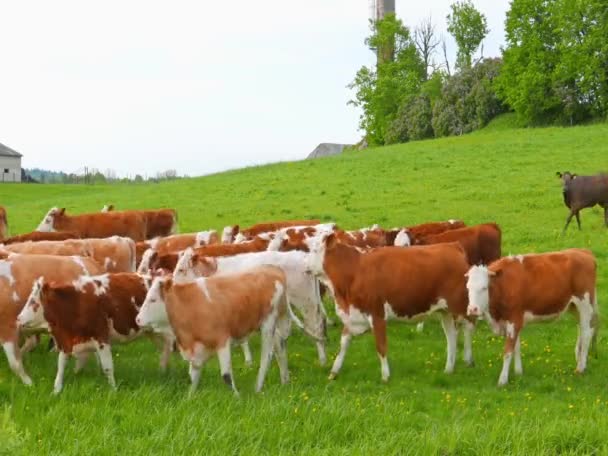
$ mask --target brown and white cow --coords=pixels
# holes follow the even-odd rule
[[[222,377],[237,395],[231,364],[231,341],[246,338],[254,331],[261,329],[261,360],[256,385],[256,392],[261,391],[274,349],[279,366],[282,384],[288,382],[289,376],[287,363],[286,340],[289,333],[290,323],[285,292],[286,286],[285,275],[281,269],[273,266],[260,266],[246,272],[213,276],[208,278],[199,278],[190,282],[177,283],[171,278],[156,278],[136,318],[138,325],[142,327],[163,327],[169,323],[173,329],[182,355],[190,364],[191,391],[195,390],[199,381],[202,366],[214,353],[218,354]]]
[[[309,226],[318,225],[321,221],[314,219],[310,220],[300,220],[280,221],[259,223],[245,229],[240,229],[239,225],[230,226],[226,226],[223,231],[222,238],[222,243],[230,243],[234,242],[237,235],[240,234],[242,240],[249,240],[261,234],[273,232],[286,227],[303,226]]]
[[[598,322],[598,309],[596,289],[596,261],[591,251],[582,249],[568,249],[563,251],[540,254],[532,254],[504,257],[488,266],[473,266],[467,273],[467,286],[469,298],[468,314],[472,316],[484,316],[495,332],[505,336],[505,343],[503,365],[498,384],[500,386],[507,384],[512,356],[515,355],[515,373],[521,375],[523,372],[520,349],[520,332],[526,323],[556,319],[569,309],[578,313],[579,334],[575,349],[577,372],[581,373],[585,370],[590,343],[594,343]]]
[[[282,228],[273,233],[272,238],[269,243],[267,250],[272,251],[289,251],[298,250],[308,252],[309,250],[307,242],[308,239],[319,236],[325,233],[333,232],[337,229],[335,223],[327,223],[310,226],[299,226]]]
[[[376,348],[380,358],[382,379],[386,382],[390,376],[387,355],[386,320],[393,317],[409,321],[418,321],[435,312],[439,312],[447,341],[447,358],[445,372],[453,372],[456,356],[457,329],[454,321],[466,319],[466,294],[465,281],[462,276],[468,269],[465,252],[459,244],[455,243],[404,248],[398,247],[381,247],[362,254],[358,248],[339,243],[334,233],[311,242],[311,271],[320,276],[332,290],[336,301],[336,310],[344,325],[340,351],[331,370],[330,380],[336,377],[341,367],[352,336],[365,332],[371,324],[376,342]],[[472,365],[471,334],[474,326],[469,322],[465,322],[465,348],[464,357],[467,364]]]
[[[175,211],[171,210],[145,211],[116,211],[101,213],[93,213],[74,215],[67,215],[65,209],[52,208],[47,214],[38,227],[37,231],[65,231],[76,232],[81,238],[101,238],[110,237],[114,235],[128,237],[137,242],[159,236],[172,234],[175,227],[176,218]]]
[[[387,245],[404,246],[415,245],[418,238],[435,234],[439,234],[451,230],[465,227],[464,221],[456,220],[447,220],[449,221],[437,222],[430,222],[403,228],[397,228],[387,231]]]
[[[36,280],[41,277],[49,281],[75,280],[84,274],[100,274],[104,272],[96,262],[89,258],[83,257],[68,257],[44,255],[26,255],[1,253],[0,258],[0,341],[6,354],[10,367],[21,379],[27,385],[31,385],[31,380],[24,370],[21,360],[21,352],[18,346],[18,336],[17,317],[26,302]]]
[[[426,245],[451,242],[459,242],[463,247],[467,255],[467,258],[470,265],[488,264],[500,258],[501,254],[501,229],[496,223],[487,223],[478,225],[450,230],[442,233],[416,237],[416,245]]]
[[[267,249],[270,241],[261,237],[257,236],[253,240],[235,244],[213,244],[199,247],[195,249],[196,253],[202,256],[216,257],[221,256],[230,256],[245,253],[259,252]],[[179,253],[169,253],[162,255],[158,253],[154,248],[146,251],[138,268],[138,272],[142,273],[146,273],[160,269],[168,271],[173,271],[177,263],[179,257]]]
[[[110,238],[100,239],[76,239],[61,241],[51,241],[29,242],[12,244],[2,247],[2,249],[10,252],[26,254],[41,254],[67,256],[73,255],[82,256],[89,256],[92,258],[108,272],[135,272],[135,244],[131,239],[123,237],[114,236]]]
[[[209,230],[192,233],[186,233],[151,239],[152,240],[141,241],[136,244],[137,267],[141,263],[144,253],[149,249],[155,250],[158,255],[163,255],[180,252],[189,247],[198,247],[206,245],[219,244],[219,236],[215,230]]]
[[[8,224],[7,213],[6,209],[2,206],[0,206],[0,240],[4,240],[8,235]]]
[[[114,342],[129,342],[146,333],[135,322],[135,318],[146,296],[151,279],[135,273],[118,273],[98,276],[83,276],[70,283],[45,282],[42,277],[36,281],[27,302],[18,317],[17,322],[22,328],[33,329],[48,327],[57,345],[59,353],[58,368],[54,386],[54,394],[59,393],[63,387],[64,371],[69,355],[77,357],[75,374],[82,369],[91,351],[97,351],[103,369],[111,386],[115,387],[112,358],[110,344]],[[162,370],[166,370],[174,339],[170,335],[163,334],[152,336],[160,340],[162,347],[160,364]]]
[[[55,232],[34,231],[29,233],[18,235],[2,240],[2,244],[7,245],[18,243],[27,242],[52,241],[60,241],[70,239],[79,239],[80,237],[79,233],[65,231]]]

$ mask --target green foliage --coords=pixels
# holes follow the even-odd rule
[[[395,117],[402,102],[417,92],[425,75],[424,65],[417,52],[409,31],[392,13],[380,21],[372,22],[372,35],[366,39],[366,43],[370,48],[384,54],[379,60],[376,70],[363,66],[357,73],[354,80],[348,87],[355,90],[355,99],[348,102],[363,109],[360,121],[360,128],[365,131],[368,143],[372,145],[380,145],[386,142],[387,129]]]
[[[464,0],[455,3],[450,6],[452,13],[447,15],[448,31],[454,38],[458,47],[456,67],[460,69],[466,69],[471,66],[472,56],[488,33],[487,22],[486,17],[476,9],[470,0]]]
[[[60,397],[51,396],[58,355],[46,349],[46,335],[41,345],[23,358],[35,385],[28,389],[11,373],[3,354],[0,358],[0,404],[11,404],[10,420],[4,419],[0,433],[0,448],[7,448],[11,455],[214,454],[366,454],[517,455],[606,454],[608,450],[608,337],[600,330],[599,359],[591,358],[585,375],[574,374],[574,347],[577,338],[576,319],[566,314],[559,322],[526,326],[522,333],[523,376],[513,376],[507,388],[495,387],[502,362],[502,339],[492,334],[485,322],[479,322],[473,346],[477,367],[465,368],[459,356],[454,374],[444,375],[445,338],[438,320],[430,319],[421,335],[405,322],[388,323],[388,354],[392,375],[390,382],[383,385],[372,335],[368,333],[353,339],[340,376],[333,382],[327,381],[328,368],[317,365],[315,346],[294,327],[288,343],[291,384],[280,386],[277,366],[272,364],[263,394],[252,393],[259,357],[259,336],[251,338],[255,369],[246,367],[239,349],[232,349],[234,375],[242,396],[235,398],[221,380],[217,361],[213,358],[204,367],[199,391],[188,399],[188,366],[175,352],[169,371],[162,375],[158,369],[158,352],[149,339],[112,347],[118,391],[112,392],[93,359],[79,375],[66,368],[65,388]],[[557,169],[589,174],[607,166],[606,150],[607,124],[580,127],[482,130],[470,135],[409,143],[332,157],[237,170],[196,179],[184,179],[157,184],[80,186],[7,184],[0,186],[0,199],[7,208],[11,229],[21,233],[33,229],[51,206],[62,205],[75,212],[97,211],[107,202],[122,208],[177,207],[182,233],[234,224],[248,225],[263,220],[316,217],[335,221],[348,230],[376,223],[389,227],[458,217],[471,224],[494,220],[503,228],[503,253],[543,252],[577,246],[591,248],[598,259],[598,300],[605,319],[608,307],[608,235],[601,210],[588,209],[582,212],[583,231],[572,229],[563,237],[559,235],[568,211],[563,204]],[[330,327],[328,356],[337,354],[341,327]],[[333,319],[333,304],[325,303]]]
[[[436,137],[464,134],[483,127],[494,117],[504,111],[504,107],[497,97],[493,85],[501,66],[501,59],[485,59],[471,68],[463,69],[458,73],[447,80],[443,86],[442,93],[433,107],[432,125]]]
[[[520,122],[529,125],[535,125],[556,122],[564,124],[571,124],[595,117],[604,117],[608,112],[608,10],[605,0],[558,0],[554,1],[522,0],[513,0],[505,22],[507,46],[504,52],[504,66],[499,78],[498,87],[500,95],[515,111]]]

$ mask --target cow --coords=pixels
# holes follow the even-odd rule
[[[67,256],[73,255],[82,256],[89,256],[99,263],[106,272],[135,272],[135,244],[131,239],[122,237],[114,236],[114,237],[102,239],[76,239],[61,241],[50,241],[28,242],[12,244],[2,247],[3,250],[17,253],[30,254],[41,254]]]
[[[0,241],[1,241],[7,238],[8,234],[8,224],[7,213],[6,209],[2,206],[0,206]]]
[[[277,231],[282,228],[298,226],[309,226],[318,225],[321,221],[314,219],[310,220],[299,220],[267,222],[259,223],[245,229],[240,229],[239,225],[230,226],[226,226],[223,231],[222,238],[222,243],[233,243],[236,237],[240,233],[245,240],[249,240],[261,234]]]
[[[268,245],[267,250],[272,251],[287,251],[298,250],[306,252],[308,251],[308,245],[306,242],[307,239],[314,237],[326,232],[332,232],[336,230],[336,225],[333,223],[326,223],[313,226],[303,226],[282,228],[276,231],[273,236]]]
[[[196,252],[202,255],[215,257],[218,256],[226,256],[235,255],[243,253],[260,252],[266,250],[270,241],[262,237],[257,236],[253,240],[235,244],[215,244],[198,247]],[[145,273],[159,269],[163,269],[169,271],[173,271],[177,263],[179,255],[178,253],[168,253],[164,255],[160,255],[154,248],[146,251],[138,268],[138,272]]]
[[[566,231],[568,226],[573,216],[575,216],[579,230],[581,229],[579,211],[585,208],[590,208],[599,205],[604,208],[604,222],[606,227],[608,227],[608,174],[603,173],[595,175],[579,176],[573,173],[567,172],[556,172],[557,176],[562,180],[563,187],[562,187],[564,203],[570,210],[564,227],[562,231],[562,236]]]
[[[32,290],[35,281],[41,276],[47,281],[75,280],[83,275],[96,275],[104,273],[102,269],[93,259],[82,257],[68,257],[45,255],[26,255],[10,253],[0,253],[0,342],[4,349],[10,366],[14,373],[27,385],[31,385],[32,381],[25,371],[21,359],[21,351],[18,346],[18,335],[17,318]]]
[[[464,221],[456,220],[447,220],[449,221],[437,222],[430,222],[403,228],[395,228],[386,232],[387,241],[387,245],[404,246],[415,245],[418,238],[425,236],[442,233],[446,231],[465,227]]]
[[[2,244],[7,245],[17,243],[28,242],[51,241],[60,241],[70,239],[78,239],[81,237],[78,233],[66,231],[50,232],[38,231],[34,231],[29,233],[13,236],[1,241]]]
[[[106,212],[110,212],[114,210],[114,205],[110,204],[105,204],[107,205],[104,205],[100,212],[104,213]]]
[[[146,296],[151,278],[132,273],[117,273],[98,276],[82,276],[73,282],[47,283],[42,276],[35,283],[27,302],[17,317],[19,327],[33,330],[48,327],[57,345],[59,353],[58,368],[53,391],[55,395],[62,391],[65,366],[70,355],[76,356],[75,374],[82,369],[91,351],[96,351],[99,356],[102,368],[112,388],[116,386],[114,376],[110,342],[129,342],[146,333],[135,322],[135,318]],[[162,349],[160,364],[162,371],[166,370],[174,339],[169,335],[154,335],[155,339],[160,338]]]
[[[502,258],[487,266],[474,266],[466,273],[469,302],[466,312],[472,317],[482,316],[487,320],[494,332],[505,336],[505,343],[502,368],[497,385],[502,386],[507,384],[512,356],[515,357],[515,373],[519,375],[523,373],[520,349],[520,333],[526,323],[556,319],[568,310],[573,310],[578,314],[579,334],[575,349],[576,371],[580,373],[585,371],[590,342],[594,348],[598,321],[598,309],[596,287],[596,261],[591,251],[583,249],[569,249],[559,252],[511,256]]]
[[[442,233],[416,237],[416,245],[426,245],[451,242],[459,242],[463,247],[467,255],[469,265],[488,264],[500,258],[501,254],[501,229],[496,223],[487,223],[478,225],[450,230]]]
[[[338,242],[334,233],[311,240],[311,252],[309,270],[320,277],[332,289],[336,302],[336,312],[344,324],[340,350],[331,370],[330,379],[334,379],[338,374],[353,335],[361,334],[372,327],[381,364],[381,376],[383,381],[388,381],[390,375],[387,353],[386,320],[392,316],[408,321],[418,321],[435,312],[439,312],[447,341],[447,357],[445,373],[453,372],[456,356],[457,334],[456,321],[464,320],[465,343],[464,360],[469,365],[473,364],[471,344],[473,323],[466,318],[466,293],[464,275],[468,269],[465,251],[459,243],[452,243],[404,248],[391,246],[378,248],[367,252],[361,252],[358,248]]]
[[[136,318],[139,327],[165,328],[169,323],[175,333],[182,356],[190,363],[191,393],[198,387],[202,365],[216,352],[218,356],[222,378],[231,388],[234,393],[238,394],[231,368],[231,341],[247,338],[253,331],[261,329],[261,359],[255,388],[256,392],[261,392],[274,349],[279,366],[281,382],[285,384],[290,380],[287,363],[286,340],[289,334],[290,322],[287,307],[285,274],[280,268],[272,266],[260,266],[244,272],[218,275],[187,282],[176,282],[170,277],[155,279]]]
[[[172,234],[175,228],[176,215],[174,210],[142,211],[123,211],[81,214],[72,216],[67,214],[65,209],[52,208],[46,215],[38,227],[37,231],[67,231],[76,232],[81,238],[103,238],[115,235],[129,237],[136,242],[155,237]]]
[[[307,273],[308,254],[299,251],[285,252],[260,252],[248,253],[231,256],[210,257],[201,249],[186,249],[180,258],[173,272],[174,281],[192,280],[201,276],[208,276],[218,273],[228,273],[245,271],[249,268],[267,264],[279,267],[285,272],[287,279],[287,296],[291,318],[316,344],[319,362],[323,366],[326,362],[326,317],[319,290],[319,282],[311,274]],[[291,310],[291,306],[295,307],[301,314],[303,318],[303,323]]]
[[[161,237],[139,242],[136,245],[137,266],[139,267],[143,258],[144,253],[149,249],[153,249],[158,255],[163,255],[180,252],[184,250],[188,247],[197,247],[206,245],[219,244],[219,237],[215,230],[192,233],[177,234],[165,237]]]

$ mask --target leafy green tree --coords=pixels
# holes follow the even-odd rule
[[[447,14],[448,31],[454,38],[458,47],[456,67],[462,69],[471,67],[472,60],[472,56],[479,47],[482,41],[488,33],[487,22],[486,17],[476,9],[470,0],[465,0],[451,4],[451,14]]]
[[[380,59],[375,69],[364,66],[357,72],[354,80],[348,87],[355,90],[355,98],[348,103],[362,108],[362,114],[360,120],[360,128],[365,131],[367,142],[371,145],[381,145],[386,143],[385,137],[389,127],[395,118],[399,108],[406,99],[417,93],[426,75],[424,64],[417,52],[409,31],[394,14],[390,14],[380,21],[372,22],[372,35],[366,39],[366,43],[373,51],[390,49],[393,59],[386,59],[387,55]]]

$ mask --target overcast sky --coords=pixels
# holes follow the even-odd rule
[[[369,0],[278,0],[114,1],[61,1],[0,0],[0,142],[23,153],[23,167],[40,167],[71,172],[86,166],[114,170],[121,175],[139,173],[151,175],[160,170],[175,169],[181,174],[199,175],[247,165],[304,158],[320,142],[355,143],[362,137],[357,128],[359,112],[346,104],[352,95],[346,87],[360,66],[374,63],[374,56],[362,43],[368,34]],[[445,32],[445,18],[452,0],[397,1],[397,14],[409,27],[417,24],[430,13],[440,32]],[[484,43],[484,56],[497,56],[504,41],[504,19],[509,0],[476,0],[472,1],[486,16],[491,30]],[[455,46],[449,36],[450,59],[454,58]]]

